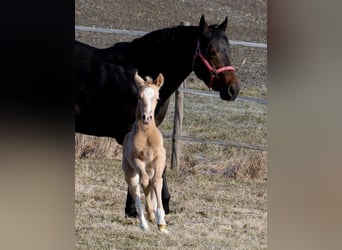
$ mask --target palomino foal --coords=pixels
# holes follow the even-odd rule
[[[145,197],[145,207],[150,223],[156,219],[159,230],[163,232],[167,232],[166,227],[166,223],[164,218],[165,214],[163,207],[161,194],[163,181],[162,176],[166,163],[166,152],[164,147],[162,134],[156,126],[154,116],[155,109],[159,96],[159,90],[164,82],[164,78],[161,73],[154,81],[147,76],[145,82],[136,72],[135,80],[139,88],[139,95],[136,113],[136,120],[131,131],[125,137],[123,145],[123,160],[122,165],[129,191],[136,203],[139,215],[140,227],[144,230],[148,230],[148,225],[144,216],[140,196],[140,185],[142,186]],[[155,205],[155,197],[157,201]]]

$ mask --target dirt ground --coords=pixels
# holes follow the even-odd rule
[[[262,152],[191,143],[184,144],[182,160],[184,164],[179,172],[169,170],[168,180],[172,197],[170,205],[171,212],[166,219],[169,225],[170,235],[160,235],[152,224],[150,232],[142,232],[138,227],[136,219],[124,219],[124,211],[126,188],[120,164],[121,150],[111,138],[97,138],[76,134],[75,139],[75,229],[76,249],[263,249],[267,248],[266,233],[267,201],[266,152]],[[159,0],[142,1],[123,0],[75,0],[75,24],[81,26],[146,31],[177,25],[182,21],[189,21],[191,25],[197,25],[203,13],[208,24],[221,23],[228,15],[228,24],[227,33],[230,40],[267,43],[267,15],[266,0],[251,1],[217,0],[212,1],[190,0],[163,1]],[[197,102],[199,98],[195,96],[188,98],[184,132],[200,136],[232,138],[238,141],[266,144],[266,116],[261,114],[266,113],[266,107],[249,105],[250,112],[240,111],[243,105],[237,101],[225,107],[219,99],[214,99],[206,110],[202,105],[200,112],[211,112],[211,119],[221,118],[220,128],[205,125],[209,115],[200,118]],[[267,99],[267,50],[240,46],[232,46],[232,63],[236,67],[241,86],[240,95]],[[97,47],[107,47],[117,42],[133,40],[135,36],[76,31],[74,38]],[[170,106],[167,116],[161,127],[162,131],[168,133],[172,130],[172,106]],[[206,90],[205,85],[191,74],[186,87]],[[170,143],[165,141],[168,148]]]
[[[180,21],[188,21],[193,25],[198,24],[200,16],[204,14],[209,23],[221,23],[225,17],[228,16],[228,33],[230,39],[265,43],[267,39],[266,21],[267,21],[266,0],[257,0],[253,1],[249,0],[238,1],[230,0],[216,0],[212,1],[200,0],[174,0],[170,1],[152,0],[144,0],[140,1],[128,0],[75,0],[75,25],[134,30],[150,31],[161,28],[178,25]]]

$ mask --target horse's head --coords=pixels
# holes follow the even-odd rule
[[[227,25],[227,16],[225,19],[220,25],[208,25],[205,20],[203,14],[199,22],[200,37],[197,42],[197,46],[193,62],[193,69],[197,77],[206,83],[209,88],[220,92],[221,99],[229,101],[235,100],[239,92],[239,84],[236,78],[235,69],[231,64],[229,56],[229,41],[225,32]]]
[[[135,80],[139,88],[138,102],[137,111],[137,116],[142,120],[143,124],[147,125],[154,120],[154,113],[157,103],[159,99],[159,90],[162,86],[164,82],[164,76],[160,73],[157,78],[153,81],[150,77],[146,77],[146,80],[142,79],[136,72],[135,76]]]

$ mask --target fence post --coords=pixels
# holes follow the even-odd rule
[[[175,103],[174,118],[174,122],[172,138],[172,142],[171,163],[171,169],[175,169],[179,172],[179,167],[181,152],[181,144],[182,146],[181,140],[178,139],[179,135],[180,137],[182,133],[183,109],[184,111],[184,94],[183,90],[185,82],[185,79],[184,81],[181,85],[175,92]],[[190,24],[190,23],[186,21],[181,21],[179,25],[187,26],[191,25]]]
[[[171,169],[176,169],[178,172],[179,168],[180,159],[181,151],[181,145],[182,143],[178,138],[182,133],[183,109],[184,107],[184,93],[182,87],[181,87],[176,90],[175,95],[175,104],[174,117],[174,121],[172,139],[172,148],[171,165]]]

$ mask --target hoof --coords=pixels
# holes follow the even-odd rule
[[[137,211],[126,211],[125,216],[125,218],[137,218],[138,216],[138,215]]]
[[[155,218],[153,217],[154,218],[149,218],[148,221],[153,224],[154,222],[155,224]]]
[[[155,217],[154,213],[148,213],[148,220],[150,223],[154,223],[155,221]]]
[[[147,223],[142,223],[144,224],[140,224],[140,228],[144,231],[147,231],[149,229]]]
[[[165,225],[158,225],[159,232],[160,231],[164,233],[168,233],[167,228],[167,226]]]

